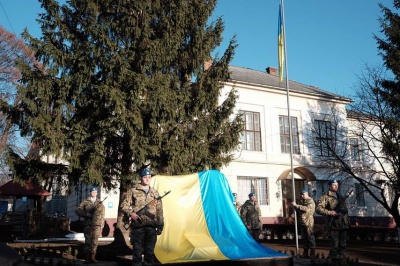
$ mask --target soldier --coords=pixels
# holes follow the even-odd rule
[[[315,203],[313,199],[309,196],[309,192],[307,188],[303,188],[301,196],[302,198],[299,204],[292,202],[293,207],[299,211],[300,217],[301,233],[303,244],[303,249],[304,247],[303,254],[299,257],[306,258],[315,258],[315,252],[316,244],[313,230],[314,228],[314,223]],[[308,253],[310,249],[310,255]]]
[[[246,201],[241,207],[241,209],[240,214],[243,222],[252,236],[256,241],[259,241],[259,237],[261,232],[262,226],[262,224],[260,220],[261,215],[261,211],[259,205],[257,201],[256,194],[252,192],[248,195],[250,199]]]
[[[141,182],[137,185],[128,191],[121,205],[121,211],[131,219],[131,234],[130,238],[133,248],[133,266],[142,265],[142,253],[144,256],[143,261],[143,265],[152,265],[154,258],[154,250],[157,238],[162,232],[164,224],[162,204],[158,191],[151,187],[150,186],[152,175],[148,169],[144,169],[140,174]],[[147,206],[147,210],[143,212],[141,211]]]
[[[89,197],[82,202],[77,208],[75,212],[80,217],[84,217],[84,230],[85,244],[84,248],[85,254],[85,264],[94,263],[98,262],[95,258],[98,245],[98,239],[101,235],[102,229],[103,223],[104,225],[105,208],[102,201],[97,198],[97,187],[92,187],[89,191]]]
[[[326,216],[326,221],[328,229],[328,233],[330,241],[330,252],[329,257],[331,258],[334,265],[347,265],[344,255],[345,247],[346,249],[347,232],[350,227],[350,224],[348,216],[348,210],[345,201],[346,198],[342,196],[338,193],[339,185],[338,180],[332,180],[328,182],[329,186],[329,190],[326,194],[322,195],[318,202],[316,209],[317,213]]]
[[[237,198],[237,193],[233,193],[234,201],[233,203],[238,212],[240,213],[241,204],[240,203]]]

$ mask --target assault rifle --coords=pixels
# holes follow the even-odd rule
[[[336,216],[331,216],[329,226],[331,228],[342,230],[348,229],[350,225],[349,220],[347,216],[348,212],[348,207],[347,209],[346,202],[347,198],[351,195],[352,191],[350,191],[347,195],[342,197],[338,196],[338,203],[334,210],[336,212]]]
[[[165,193],[165,194],[154,199],[148,203],[142,208],[135,213],[138,215],[138,219],[139,223],[142,223],[142,219],[140,217],[141,215],[145,215],[152,219],[156,218],[154,217],[156,216],[148,211],[149,206],[150,206],[156,202],[156,201],[160,200],[171,192],[171,190],[170,190],[166,192]],[[131,225],[134,221],[129,217],[126,218],[128,219],[124,219],[124,226],[125,230],[128,230]]]
[[[341,195],[339,198],[339,202],[335,209],[334,210],[337,214],[338,215],[347,215],[348,213],[348,209],[346,205],[346,201],[353,191],[352,189],[351,191],[347,193],[347,195],[342,197]]]
[[[95,207],[98,206],[98,205],[103,203],[108,197],[107,195],[104,199],[96,204]]]
[[[92,219],[95,211],[97,207],[101,205],[108,197],[107,195],[103,200],[94,205],[94,207],[91,211],[90,213],[91,215],[90,219]]]

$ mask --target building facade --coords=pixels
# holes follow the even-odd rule
[[[262,210],[262,222],[266,224],[293,223],[292,209],[289,204],[294,200],[299,201],[302,188],[307,187],[310,191],[313,198],[317,201],[320,196],[328,190],[328,180],[333,178],[336,169],[321,167],[323,158],[329,160],[330,152],[329,145],[334,146],[338,138],[343,138],[343,143],[350,143],[343,150],[348,153],[353,164],[357,164],[360,159],[360,150],[361,141],[356,137],[351,137],[348,132],[352,125],[348,117],[346,106],[351,103],[351,99],[327,92],[315,87],[302,84],[292,81],[288,81],[289,91],[285,80],[281,83],[274,68],[267,68],[265,72],[231,66],[231,80],[226,83],[221,98],[232,89],[237,90],[238,96],[236,111],[242,113],[245,125],[241,140],[241,146],[235,153],[234,160],[221,170],[229,180],[232,190],[237,193],[239,201],[243,203],[247,199],[250,192],[256,192]],[[341,180],[340,193],[347,196],[350,209],[350,216],[357,217],[357,223],[368,225],[370,216],[382,220],[384,225],[390,226],[392,222],[387,212],[381,208],[377,208],[377,203],[365,193],[356,181],[336,175],[335,178]],[[292,135],[293,151],[290,150],[290,134]],[[294,172],[294,181],[291,177]],[[289,124],[289,115],[291,120]]]

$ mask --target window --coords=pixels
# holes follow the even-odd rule
[[[350,138],[349,140],[350,152],[351,160],[356,161],[360,161],[360,157],[359,146],[358,139],[356,138]]]
[[[330,121],[315,120],[316,140],[316,145],[319,150],[319,155],[322,156],[330,156],[334,153],[332,151],[334,147],[333,142],[333,135]]]
[[[316,182],[317,187],[317,191],[320,191],[322,196],[324,194],[328,191],[329,191],[329,187],[330,187],[328,183],[330,182],[327,180],[318,180],[318,182]],[[340,190],[340,185],[339,188]]]
[[[363,207],[365,206],[364,191],[364,190],[361,184],[357,183],[355,184],[356,198],[356,202],[358,207]]]
[[[289,125],[289,121],[288,116],[279,116],[280,133],[281,151],[283,153],[290,153],[290,138]],[[298,128],[297,117],[291,117],[292,135],[293,149],[293,153],[298,154],[300,154]]]
[[[248,199],[248,195],[251,191],[252,192],[256,193],[257,199],[260,205],[269,205],[268,184],[268,180],[267,178],[255,177],[247,177],[239,176],[238,179],[238,197],[242,204]]]
[[[261,151],[261,140],[260,117],[260,113],[255,112],[243,111],[242,111],[245,127],[243,132],[241,136],[241,147],[243,150],[260,151]]]

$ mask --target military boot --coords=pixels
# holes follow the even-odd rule
[[[86,254],[85,252],[85,257],[84,264],[90,264],[91,262],[91,254],[87,252]]]
[[[339,261],[339,265],[344,266],[348,266],[349,264],[347,262],[346,258],[340,258]]]
[[[332,265],[335,266],[341,266],[340,261],[338,258],[332,258]]]
[[[93,263],[98,263],[98,262],[95,258],[96,253],[94,252],[93,251],[90,255],[90,261]]]
[[[310,253],[309,257],[313,259],[316,257],[315,250],[315,248],[312,248],[310,252]]]
[[[300,258],[309,258],[308,251],[308,249],[304,249],[303,254],[300,255]]]

